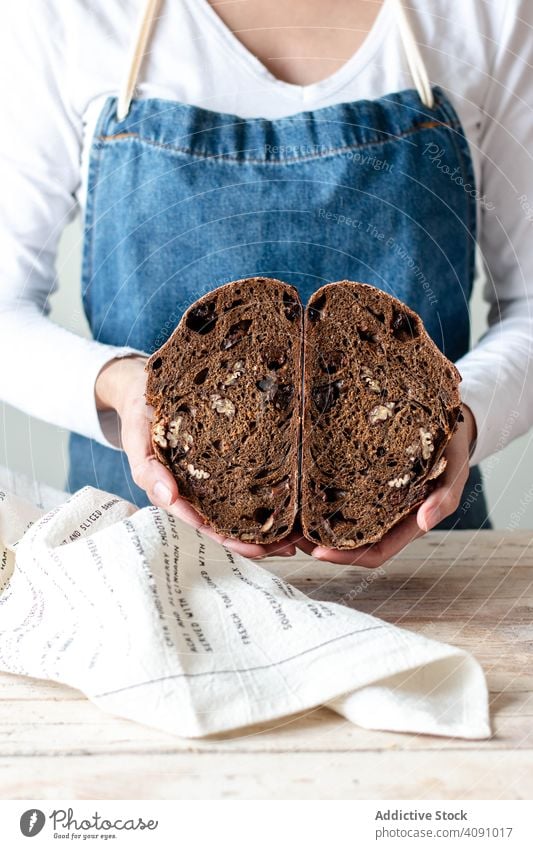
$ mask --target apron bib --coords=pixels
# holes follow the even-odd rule
[[[408,89],[376,99],[343,103],[274,120],[246,119],[164,99],[128,100],[125,111],[117,97],[108,98],[98,121],[90,155],[82,275],[83,305],[95,340],[116,345],[128,345],[150,354],[166,341],[186,308],[198,297],[231,280],[251,276],[277,277],[297,287],[304,303],[324,283],[346,278],[372,284],[398,297],[419,313],[435,343],[453,362],[467,352],[469,343],[469,302],[475,269],[476,211],[473,167],[466,138],[454,107],[439,86],[423,90],[426,106],[418,89]],[[125,454],[72,433],[70,441],[70,490],[89,484],[118,494],[142,507],[149,503],[145,494],[133,483]],[[470,508],[445,523],[455,527],[487,527],[487,516],[478,470],[473,468],[467,486]],[[439,150],[439,163],[427,153]]]

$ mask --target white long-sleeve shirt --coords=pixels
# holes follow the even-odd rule
[[[47,318],[49,298],[57,286],[54,262],[61,229],[85,203],[88,155],[95,123],[106,97],[119,93],[142,0],[19,0],[4,7],[0,41],[0,66],[2,129],[0,136],[0,357],[0,397],[30,414],[108,444],[95,404],[94,382],[107,360],[131,351],[80,338]],[[463,378],[461,390],[477,421],[478,439],[472,462],[478,462],[533,425],[532,311],[533,269],[533,2],[527,0],[411,0],[405,5],[431,81],[445,89],[460,116],[471,150],[477,187],[479,246],[487,272],[486,296],[491,327],[479,344],[457,363]],[[351,59],[325,80],[303,87],[279,81],[232,34],[206,0],[164,0],[134,96],[171,99],[243,117],[276,118],[345,101],[376,97],[413,86],[390,1],[386,0],[370,33]]]

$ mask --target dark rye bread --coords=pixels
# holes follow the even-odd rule
[[[153,407],[152,440],[156,456],[173,472],[179,491],[217,532],[244,540],[268,543],[284,537],[293,526],[298,504],[299,439],[301,400],[301,347],[303,312],[296,288],[274,279],[252,278],[223,285],[194,303],[183,316],[172,336],[147,362],[146,400]]]
[[[418,315],[398,300],[370,286],[344,281],[325,285],[313,295],[306,310],[304,332],[305,339],[302,442],[301,523],[305,537],[321,545],[345,549],[375,542],[426,498],[446,464],[442,455],[460,417],[459,372],[442,354],[426,332]]]
[[[190,306],[168,342],[148,360],[147,400],[154,408],[152,435],[155,454],[174,473],[180,492],[216,530],[227,536],[266,544],[284,538],[294,526],[298,507],[303,535],[315,543],[346,550],[376,541],[425,499],[446,465],[442,455],[460,417],[459,373],[429,338],[419,317],[401,302],[374,287],[348,281],[328,284],[313,294],[302,322],[302,307],[296,289],[275,279],[249,278],[220,287]]]

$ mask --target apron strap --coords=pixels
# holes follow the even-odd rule
[[[432,110],[434,103],[434,98],[426,67],[401,0],[391,0],[394,4],[399,31],[402,41],[407,60],[412,77],[421,99],[425,106]]]
[[[160,0],[146,0],[145,6],[141,13],[129,57],[126,75],[120,88],[117,106],[117,119],[122,120],[127,116],[149,40],[158,11]],[[393,3],[400,35],[413,81],[425,106],[431,109],[434,104],[433,94],[425,65],[401,0],[384,0]]]
[[[144,8],[141,12],[129,56],[126,75],[123,80],[119,93],[117,105],[117,120],[122,120],[127,116],[138,78],[142,62],[146,52],[151,32],[156,18],[160,0],[147,0]]]

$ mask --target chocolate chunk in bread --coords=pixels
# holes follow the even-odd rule
[[[343,549],[355,548],[378,540],[426,498],[446,463],[442,455],[460,415],[459,373],[432,342],[417,314],[388,294],[365,284],[344,281],[325,285],[312,296],[306,310],[304,329],[305,340],[301,477],[301,520],[304,536],[320,545]]]
[[[301,401],[301,349],[303,310],[296,288],[274,279],[251,278],[226,284],[198,300],[187,310],[170,338],[148,361],[146,399],[153,408],[152,440],[156,456],[173,472],[179,491],[215,529],[226,536],[265,544],[285,537],[293,525],[298,503],[299,437]]]

